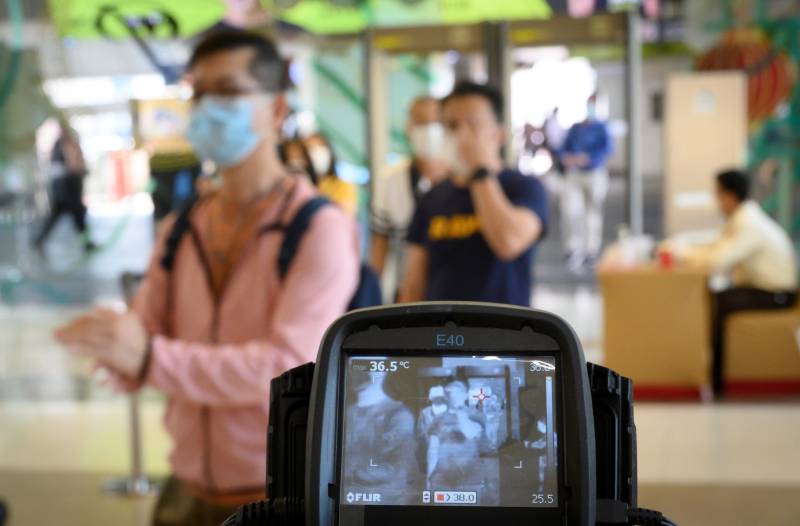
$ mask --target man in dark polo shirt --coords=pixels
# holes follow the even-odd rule
[[[532,269],[536,245],[546,232],[549,213],[547,192],[540,181],[505,167],[501,152],[504,139],[502,95],[490,86],[461,82],[443,102],[443,122],[447,132],[446,147],[451,168],[451,178],[433,189],[422,198],[409,228],[405,278],[399,296],[401,302],[429,300],[455,300],[486,301],[529,306],[532,283]]]

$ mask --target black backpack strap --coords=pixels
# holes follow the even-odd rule
[[[285,228],[285,234],[280,249],[278,260],[278,265],[279,277],[282,279],[287,275],[290,265],[296,253],[303,236],[310,225],[311,221],[318,210],[331,203],[326,197],[317,196],[304,203],[294,216],[290,222]]]
[[[193,198],[186,201],[178,213],[174,224],[165,242],[164,253],[160,262],[163,269],[168,273],[172,271],[178,247],[183,236],[188,230],[191,224],[190,221],[191,212],[198,199]]]

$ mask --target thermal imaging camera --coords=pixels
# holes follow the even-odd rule
[[[340,524],[349,526],[455,524],[463,526],[518,523],[550,526],[594,524],[595,467],[592,405],[583,351],[571,328],[556,316],[525,309],[493,305],[432,303],[361,311],[344,317],[331,327],[320,350],[310,400],[306,508],[308,524]]]
[[[636,442],[631,381],[603,367],[587,364],[579,341],[567,322],[550,313],[503,305],[471,303],[424,303],[360,310],[345,315],[330,327],[321,345],[316,363],[298,367],[272,380],[268,445],[268,501],[242,507],[226,524],[289,524],[301,526],[393,526],[484,525],[589,526],[618,524],[668,526],[674,524],[659,513],[636,508]]]

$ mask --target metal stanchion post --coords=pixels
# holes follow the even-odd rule
[[[638,10],[631,10],[628,14],[626,48],[626,113],[628,121],[628,150],[627,154],[628,168],[627,195],[627,220],[631,231],[636,237],[644,234],[644,206],[642,173],[641,169],[642,151],[642,119],[641,100],[643,88],[642,77],[642,29],[640,17]]]
[[[129,396],[129,412],[130,434],[131,460],[130,474],[124,478],[111,480],[105,487],[106,493],[122,496],[148,496],[157,493],[158,485],[149,477],[144,474],[143,467],[141,433],[141,424],[139,398],[138,393],[134,393]]]
[[[111,480],[105,487],[106,492],[114,495],[139,497],[152,495],[158,492],[158,484],[144,474],[142,451],[141,428],[141,416],[139,395],[136,391],[129,395],[129,423],[131,460],[130,475],[124,478]],[[130,273],[124,273],[121,279],[122,287],[126,302],[129,304],[141,276]]]

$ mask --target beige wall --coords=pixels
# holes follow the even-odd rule
[[[746,79],[742,74],[733,72],[714,73],[685,73],[672,75],[668,82],[665,106],[664,160],[665,172],[664,196],[665,232],[669,236],[680,232],[713,228],[720,223],[714,196],[714,175],[724,169],[741,167],[746,163],[747,141],[747,124]]]
[[[643,146],[642,165],[642,176],[647,177],[662,177],[664,172],[663,131],[663,121],[655,120],[653,114],[653,99],[656,94],[665,94],[668,77],[674,73],[687,72],[692,69],[692,58],[687,56],[645,58],[642,71],[642,121],[641,125]],[[608,97],[610,120],[625,121],[625,85],[624,68],[621,63],[596,63],[598,78],[598,88]],[[615,152],[609,163],[609,167],[615,171],[625,172],[627,166],[626,151],[626,136],[617,136]]]

